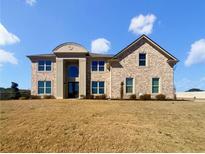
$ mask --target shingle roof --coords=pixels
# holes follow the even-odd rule
[[[29,58],[40,57],[56,57],[55,54],[37,54],[35,55],[30,55],[26,56]]]
[[[99,58],[97,57],[101,58],[99,57],[106,58],[111,58],[114,56],[110,54],[104,54],[92,53],[87,54],[92,57],[94,57]],[[28,55],[27,57],[31,58],[38,57],[56,57],[56,55],[54,54],[38,54],[34,55]]]
[[[114,55],[108,54],[102,54],[94,53],[90,53],[88,54],[92,57],[99,57],[112,58],[113,56]]]
[[[116,58],[121,54],[128,48],[138,42],[142,39],[144,38],[148,41],[150,42],[166,55],[172,59],[173,60],[177,62],[179,61],[179,60],[163,48],[160,46],[155,42],[145,35],[143,35],[137,39],[123,49],[121,51],[114,55],[109,54],[105,54],[93,53],[89,52],[88,51],[87,56],[90,56],[96,58],[101,58],[99,57],[106,58],[111,58],[115,59]],[[48,57],[52,58],[56,57],[56,55],[51,53],[52,54],[42,54],[30,55],[26,56],[29,58],[42,57]],[[68,43],[64,43],[56,47],[53,51],[62,46],[68,44],[74,44],[80,46],[82,46],[84,48],[82,45],[76,43],[70,42],[66,42]]]

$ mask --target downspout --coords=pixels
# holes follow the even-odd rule
[[[112,76],[111,72],[112,68],[110,64],[110,100],[112,97]]]

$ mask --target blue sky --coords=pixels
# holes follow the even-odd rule
[[[154,0],[156,1],[128,0],[121,1],[115,0],[0,0],[0,21],[1,25],[0,30],[0,87],[9,87],[12,80],[18,83],[20,88],[31,88],[31,64],[25,55],[45,53],[51,53],[53,48],[61,43],[70,41],[79,43],[86,47],[89,51],[93,51],[105,53],[114,54],[120,51],[124,47],[139,37],[141,33],[146,33],[152,39],[180,60],[175,69],[175,82],[177,91],[183,91],[193,87],[205,89],[205,19],[205,1],[184,0]],[[92,43],[97,43],[97,46],[91,47]],[[99,45],[103,50],[99,50]]]

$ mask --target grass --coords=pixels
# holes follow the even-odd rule
[[[17,101],[0,101],[0,152],[205,152],[205,101],[200,102],[182,101],[178,102],[166,101],[116,101],[82,100],[19,100]]]

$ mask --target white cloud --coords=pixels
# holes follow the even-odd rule
[[[0,22],[0,45],[14,44],[15,43],[20,42],[20,39],[15,35],[7,31],[7,30]]]
[[[27,4],[31,6],[36,5],[34,4],[38,1],[34,0],[25,0]]]
[[[0,49],[0,67],[2,67],[4,63],[18,64],[18,60],[16,58],[13,53],[6,51],[2,49]]]
[[[111,45],[110,41],[109,41],[104,38],[99,38],[97,39],[92,41],[91,44],[91,51],[94,53],[107,53],[111,47]]]
[[[188,56],[185,62],[185,65],[188,66],[192,65],[193,64],[201,63],[205,63],[205,39],[201,39],[199,40],[194,42],[191,46],[191,48],[188,54]]]
[[[152,33],[154,23],[156,20],[157,19],[155,15],[153,14],[144,15],[140,14],[141,15],[136,16],[131,19],[131,22],[129,27],[129,31],[133,32],[135,34],[144,34],[148,35]]]

